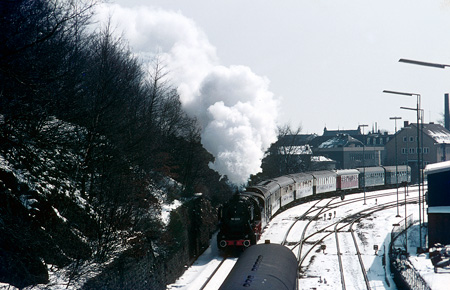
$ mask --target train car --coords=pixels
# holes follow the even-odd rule
[[[397,171],[398,169],[398,183],[400,184],[404,182],[410,183],[411,181],[411,167],[406,165],[399,165]]]
[[[342,191],[350,190],[359,188],[359,171],[355,169],[347,169],[343,170],[336,170],[337,177],[336,184],[336,189]]]
[[[249,187],[245,190],[248,192],[254,192],[264,197],[264,215],[267,220],[270,220],[273,214],[281,207],[280,200],[280,187],[277,183],[272,180],[261,182],[254,186]]]
[[[358,168],[356,169],[360,172],[359,179],[359,184],[360,188],[367,187],[373,187],[384,186],[385,184],[385,171],[383,167],[366,167],[364,168]]]
[[[286,176],[282,176],[277,178],[272,179],[272,182],[277,183],[280,188],[280,205],[281,207],[286,205],[295,200],[295,181],[291,176],[287,175]]]
[[[275,289],[298,290],[298,265],[296,257],[287,247],[277,244],[259,244],[250,247],[243,252],[229,274],[218,290],[233,290],[246,289],[271,290]]]
[[[225,249],[231,247],[248,247],[256,243],[262,232],[261,210],[258,202],[252,195],[241,195],[234,195],[219,211],[219,232],[217,236],[217,244],[219,249]]]
[[[254,197],[252,198],[257,201],[260,210],[261,216],[261,227],[264,228],[268,222],[269,222],[271,217],[266,215],[266,198],[263,193],[258,190],[252,191],[248,190],[249,188],[244,192],[240,194],[242,195]]]
[[[294,183],[295,189],[295,199],[298,199],[307,197],[313,195],[313,182],[314,178],[312,174],[304,173],[298,173],[289,175],[296,182]]]
[[[275,213],[285,206],[298,199],[313,196],[329,196],[334,194],[339,195],[343,198],[346,191],[362,188],[381,187],[395,184],[395,168],[394,172],[394,179],[392,179],[392,167],[383,167],[379,166],[335,171],[318,171],[286,175],[261,182],[254,186],[248,187],[245,192],[232,198],[219,212],[220,228],[217,241],[220,250],[232,247],[247,247],[256,243],[265,227]],[[411,181],[410,166],[398,166],[399,177],[398,182]]]
[[[410,183],[411,181],[411,169],[409,166],[405,165],[399,165],[397,166],[384,166],[385,172],[385,181],[386,185],[394,185],[398,182],[400,185],[402,182],[406,182]],[[397,172],[397,179],[396,176],[396,170]]]
[[[271,213],[270,195],[270,191],[267,190],[267,188],[258,186],[250,186],[252,187],[247,187],[245,192],[242,194],[254,196],[259,202],[261,210],[261,214],[263,226],[269,222],[272,216]]]
[[[337,175],[335,172],[331,171],[323,170],[325,171],[315,171],[310,173],[314,176],[313,190],[313,194],[327,193],[328,192],[336,191],[336,179]]]

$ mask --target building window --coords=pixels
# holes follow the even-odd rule
[[[423,153],[426,154],[430,153],[429,152],[429,147],[424,147],[423,149]]]
[[[409,148],[409,154],[414,154],[415,153],[415,149],[413,148]]]
[[[410,142],[414,142],[414,137],[412,136],[409,137],[410,141]]]
[[[405,135],[403,138],[403,142],[407,142],[407,137]]]
[[[401,148],[401,154],[407,154],[407,152],[406,148]]]

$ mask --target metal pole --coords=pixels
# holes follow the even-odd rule
[[[397,120],[401,119],[401,117],[390,117],[390,119],[395,121],[395,133],[394,137],[395,145],[395,156],[396,172],[395,170],[396,182],[397,200],[397,213],[396,217],[400,217],[399,210],[399,204],[398,185],[398,156],[397,137]]]
[[[404,196],[405,204],[405,238],[406,242],[405,243],[406,252],[408,255],[408,236],[407,229],[408,231],[407,218],[407,204],[406,197],[408,185],[408,183],[406,180],[405,185],[405,192]]]
[[[406,128],[406,126],[405,125],[406,135],[406,168],[407,172],[406,181],[408,183],[409,172],[408,167],[409,169],[409,148],[408,144],[409,140],[409,136],[408,135],[409,129],[411,129],[411,127]],[[408,196],[409,196],[408,189],[408,187],[406,187],[407,189],[405,194]]]
[[[420,249],[422,249],[422,222],[421,203],[421,169],[420,150],[419,152],[420,146],[420,132],[419,128],[420,124],[420,96],[418,93],[417,98],[417,165],[418,181],[419,201],[419,241]]]
[[[364,128],[368,126],[369,125],[360,125],[361,128],[362,126],[363,132],[363,177],[364,185],[363,183],[364,199],[364,205],[366,205],[366,183],[365,166],[365,139]]]
[[[422,206],[422,225],[426,224],[425,223],[425,196],[424,187],[425,189],[424,182],[424,170],[423,172],[424,166],[424,143],[423,138],[424,118],[424,111],[425,110],[421,109],[421,151],[420,149],[421,155],[421,170],[422,190],[421,194]]]
[[[420,124],[419,119],[420,121],[420,94],[403,92],[393,91],[387,90],[383,90],[384,93],[396,94],[400,95],[413,96],[417,96],[417,105],[416,109],[409,108],[405,107],[399,107],[402,109],[415,110],[417,113],[417,133],[416,137],[417,143],[417,171],[418,179],[419,201],[419,231],[420,249],[422,249],[422,231],[421,233],[422,225],[422,214],[421,205],[422,207],[421,200],[421,169],[420,150],[419,152],[420,147],[419,128]],[[416,61],[404,60],[402,61],[412,63],[416,64],[420,64]],[[423,61],[419,63],[421,64],[425,64]],[[442,67],[443,68],[446,66]]]

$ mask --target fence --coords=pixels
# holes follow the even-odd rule
[[[402,248],[406,253],[407,251],[407,233],[406,229],[410,227],[414,222],[413,218],[413,214],[411,214],[408,216],[399,223],[398,224],[394,224],[391,233],[391,242],[390,246],[391,250],[395,245],[395,248]],[[398,243],[400,237],[405,237],[402,239],[403,243]]]
[[[414,222],[412,214],[403,219],[399,224],[395,224],[391,232],[391,239],[389,253],[391,268],[391,273],[392,271],[394,281],[399,289],[431,290],[431,289],[424,280],[418,273],[418,272],[408,260],[407,235],[407,230]]]

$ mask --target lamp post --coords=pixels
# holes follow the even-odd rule
[[[365,139],[364,128],[369,126],[367,124],[359,125],[361,128],[362,126],[363,134],[363,177],[364,185],[363,183],[364,199],[364,205],[366,205],[366,183],[365,166]]]
[[[404,127],[406,134],[406,173],[407,171],[406,177],[406,181],[402,182],[402,185],[404,185],[404,193],[405,213],[405,241],[406,241],[405,245],[406,253],[408,253],[408,226],[407,217],[408,219],[407,210],[407,198],[409,190],[408,186],[409,172],[408,168],[409,166],[409,148],[408,144],[409,140],[409,136],[408,132],[412,129],[410,126],[404,126]]]
[[[418,179],[419,201],[419,224],[420,248],[422,248],[422,235],[421,231],[422,227],[422,223],[421,200],[421,173],[420,150],[419,152],[420,146],[419,129],[421,116],[420,111],[421,111],[420,106],[421,95],[416,93],[399,92],[397,91],[384,90],[383,92],[386,93],[402,95],[407,96],[416,96],[417,98],[417,108],[400,107],[401,109],[412,110],[416,111],[417,113],[417,139],[416,137],[417,143],[417,169]]]
[[[396,182],[397,200],[397,213],[396,217],[400,217],[399,212],[399,207],[398,184],[398,156],[397,137],[397,120],[402,119],[401,117],[391,117],[388,119],[393,120],[394,120],[395,124],[395,134],[394,138],[395,142],[395,159],[396,169],[395,173],[396,177]]]
[[[407,201],[406,197],[407,193],[408,182],[406,181],[407,182],[404,182],[405,189],[404,187],[405,192],[404,196],[405,210],[405,245],[407,256],[408,254],[408,233],[407,216]]]
[[[415,65],[419,65],[424,66],[438,68],[444,69],[450,66],[449,64],[435,63],[428,62],[415,60],[407,59],[399,59],[399,62],[411,64]],[[422,187],[422,196],[424,196],[424,187]],[[423,147],[422,149],[422,157],[423,157]],[[425,220],[425,213],[423,213],[424,217]],[[421,138],[424,139],[423,138],[423,134]],[[423,162],[423,158],[422,158],[422,162]],[[423,140],[422,139],[422,144],[423,142]],[[423,124],[422,127],[423,129]],[[422,165],[423,168],[423,163]],[[423,175],[422,178],[423,180]]]
[[[421,193],[421,197],[423,201],[422,206],[422,225],[426,224],[425,223],[425,180],[424,173],[423,169],[425,168],[424,163],[424,153],[423,155],[424,149],[423,132],[424,124],[423,126],[424,118],[424,109],[420,109],[421,113],[420,112],[421,119],[420,130],[421,134],[420,138],[422,146],[418,148],[420,148],[421,160],[421,169],[422,167],[421,175],[422,185],[421,189],[422,189]]]
[[[414,60],[406,59],[399,59],[399,63],[400,62],[417,65],[432,67],[444,69],[447,67],[450,67],[450,65],[444,64],[427,62]]]
[[[408,167],[409,169],[409,144],[408,146],[409,140],[409,135],[408,133],[410,129],[413,129],[409,126],[405,126],[404,128],[406,133],[406,170],[407,174],[406,178],[406,182],[408,185],[409,172]],[[407,185],[406,188],[406,193],[405,191],[406,196],[409,196],[409,190]]]
[[[419,169],[423,168],[423,148],[421,148],[420,143],[421,141],[423,147],[423,114],[420,114],[424,111],[420,107],[420,99],[418,101],[417,109],[413,108],[404,107],[400,107],[401,109],[412,110],[417,111],[417,154],[418,163],[417,161],[418,175],[418,181],[419,203],[419,231],[420,247],[422,250],[422,218],[426,219],[425,218],[424,212],[422,217],[422,211],[421,207],[426,207],[421,201],[423,193],[424,185],[422,184],[423,180],[423,172]],[[419,137],[419,130],[421,134]],[[418,98],[420,98],[419,94]],[[420,119],[420,124],[419,122]],[[419,128],[420,125],[420,129]]]

